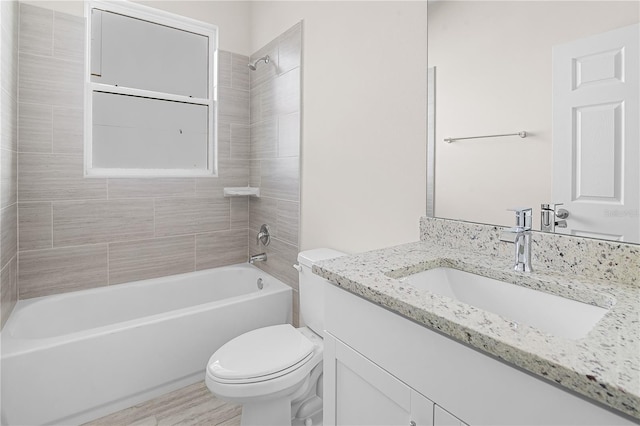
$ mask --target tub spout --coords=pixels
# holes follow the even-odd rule
[[[267,257],[266,253],[259,253],[261,254],[251,255],[248,261],[250,264],[254,264],[255,262],[262,261],[267,261]]]

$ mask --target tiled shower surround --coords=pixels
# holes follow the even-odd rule
[[[0,197],[0,270],[0,328],[6,321],[18,298],[17,289],[17,176],[17,112],[18,88],[17,57],[18,35],[18,1],[0,1],[1,36],[0,81],[1,117],[0,166],[1,174]]]
[[[271,247],[280,251],[269,253],[269,271],[297,289],[297,277],[278,267],[282,260],[281,253],[297,252],[299,123],[281,127],[284,132],[282,152],[288,155],[283,161],[275,155],[269,164],[253,125],[252,90],[254,83],[247,65],[249,57],[229,52],[219,51],[218,178],[83,178],[83,61],[84,19],[20,3],[18,121],[18,189],[17,193],[18,239],[18,298],[22,299],[210,268],[247,261],[250,247],[255,247],[256,223],[266,221],[275,232]],[[278,86],[279,77],[269,75],[268,91],[265,83],[261,114],[281,118],[274,102],[295,97],[295,119],[299,120],[299,88],[300,28],[297,24],[298,41],[295,52],[283,50],[282,62],[296,61],[297,85]],[[224,198],[223,187],[249,185],[250,171],[259,170],[250,180],[260,182],[264,197],[250,207],[247,197]],[[278,51],[276,44],[273,65],[277,65]],[[290,39],[293,33],[289,30],[283,37]],[[284,122],[294,116],[282,114]],[[275,216],[268,210],[277,205]]]
[[[267,252],[268,261],[255,264],[267,272],[279,278],[294,289],[294,318],[298,317],[298,272],[291,266],[297,261],[299,228],[300,182],[299,178],[300,150],[300,91],[302,26],[300,22],[252,55],[252,61],[267,54],[273,61],[268,64],[260,63],[255,71],[251,73],[251,121],[250,184],[261,188],[261,197],[249,199],[249,254]],[[272,237],[268,247],[256,244],[256,236],[262,224],[269,224]]]

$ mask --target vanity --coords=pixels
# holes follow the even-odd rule
[[[314,267],[314,272],[333,283],[326,289],[326,327],[324,365],[324,424],[329,425],[631,425],[640,423],[640,250],[638,246],[540,233],[533,233],[533,272],[512,271],[512,245],[500,241],[500,227],[433,218],[421,218],[421,241],[323,262]],[[428,285],[448,279],[443,275],[421,278],[422,271],[434,269],[464,271],[535,293],[543,293],[541,305],[526,293],[523,301],[488,285],[475,300],[464,286],[470,276],[452,277],[449,295]],[[496,305],[483,305],[482,297],[495,293]],[[511,313],[500,306],[516,305]],[[552,313],[556,302],[561,313]]]

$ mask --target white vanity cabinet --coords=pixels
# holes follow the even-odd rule
[[[330,285],[326,288],[325,310],[324,395],[324,425],[433,425],[437,426],[486,425],[633,425],[638,423],[615,412],[503,362],[337,287]]]
[[[433,426],[433,413],[434,403],[328,333],[324,338],[325,349],[324,356],[329,362],[324,365],[324,377],[330,378],[324,390],[324,401],[330,400],[334,404],[325,405],[323,425],[402,426]]]
[[[435,405],[434,408],[434,424],[438,426],[467,426],[466,424],[456,417],[439,406]]]

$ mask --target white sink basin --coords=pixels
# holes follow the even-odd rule
[[[429,291],[499,315],[514,322],[514,327],[519,323],[530,325],[548,333],[561,337],[576,339],[584,337],[609,310],[595,306],[543,292],[458,270],[444,267],[439,267],[405,277],[402,281],[416,288]]]

